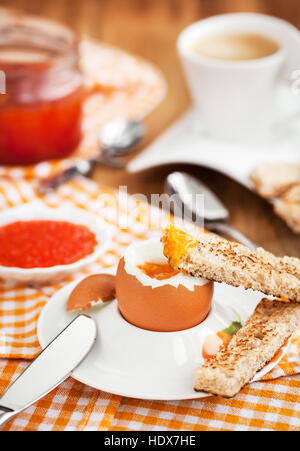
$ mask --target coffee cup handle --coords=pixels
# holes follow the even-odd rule
[[[278,83],[278,88],[277,92],[278,96],[278,109],[281,113],[274,125],[275,131],[278,127],[279,131],[283,126],[286,127],[296,120],[300,118],[300,32],[296,29],[289,32],[286,36],[286,49],[287,47],[286,59],[283,70],[279,76]]]
[[[275,119],[272,129],[277,133],[285,129],[295,121],[300,119],[300,70],[295,70],[292,75],[291,79],[285,79],[280,81],[278,89],[278,96],[279,98],[277,103],[278,105],[277,107],[280,112],[280,116]]]

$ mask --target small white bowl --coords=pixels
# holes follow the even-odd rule
[[[65,221],[74,224],[86,226],[90,231],[94,233],[97,243],[92,253],[72,264],[58,265],[44,268],[29,268],[9,267],[0,265],[0,279],[22,283],[43,283],[63,278],[81,269],[96,260],[107,248],[111,240],[111,233],[108,227],[101,219],[94,215],[74,207],[52,208],[46,206],[40,202],[32,203],[8,209],[0,213],[0,227],[18,221],[43,220]]]

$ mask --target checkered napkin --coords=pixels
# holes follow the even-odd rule
[[[26,430],[80,430],[84,431],[95,430],[115,431],[120,430],[185,430],[189,431],[206,430],[300,430],[300,367],[300,334],[295,334],[289,352],[275,368],[259,382],[253,383],[242,390],[235,398],[228,400],[212,397],[206,399],[170,402],[144,401],[117,396],[92,389],[70,378],[43,399],[20,414],[5,426],[5,430],[21,431]],[[132,198],[123,198],[121,203],[116,203],[116,192],[79,177],[74,181],[62,186],[57,192],[46,197],[44,201],[49,207],[72,205],[99,215],[112,230],[112,242],[106,253],[95,263],[73,277],[100,271],[104,268],[115,267],[126,246],[134,240],[147,238],[155,230],[163,226],[167,219],[163,214]],[[0,283],[0,380],[1,393],[24,369],[30,360],[35,357],[40,350],[36,334],[37,319],[43,306],[56,291],[72,279],[67,279],[58,284],[40,287],[32,286],[17,286],[7,282]],[[0,180],[0,210],[36,200],[36,196],[32,184],[26,181],[10,181]],[[126,219],[126,228],[119,229],[116,225],[116,207],[119,220]],[[125,219],[125,202],[130,202],[129,212]],[[151,228],[145,225],[151,217]]]

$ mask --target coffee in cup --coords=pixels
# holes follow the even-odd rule
[[[280,19],[259,14],[243,13],[233,13],[206,18],[187,27],[180,35],[178,42],[178,48],[194,104],[195,127],[205,136],[234,143],[252,145],[252,144],[267,145],[274,142],[274,137],[285,133],[285,124],[299,112],[299,98],[293,94],[290,81],[291,74],[300,67],[300,33],[296,28]]]
[[[272,55],[278,51],[280,47],[279,44],[272,39],[261,34],[253,33],[235,33],[227,34],[214,34],[199,38],[192,44],[192,49],[195,54],[208,59],[237,61],[258,59],[267,57]]]

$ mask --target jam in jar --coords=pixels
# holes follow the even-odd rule
[[[33,164],[41,161],[66,157],[75,150],[81,139],[82,105],[84,98],[83,78],[79,66],[78,40],[75,34],[68,28],[62,25],[43,19],[7,13],[2,15],[0,19],[0,69],[5,75],[5,94],[0,94],[0,164],[15,165],[22,165]]]

